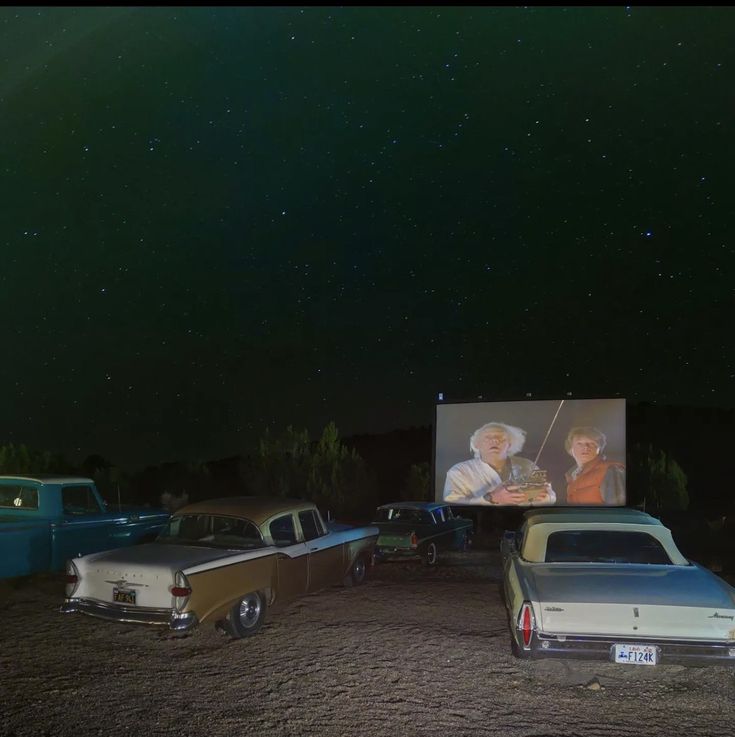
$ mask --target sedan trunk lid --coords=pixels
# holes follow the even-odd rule
[[[620,565],[588,564],[549,564],[533,566],[531,577],[535,589],[536,613],[539,629],[548,634],[674,639],[731,641],[735,639],[735,602],[732,589],[704,569],[696,565],[683,566],[663,565],[628,565],[623,569]]]

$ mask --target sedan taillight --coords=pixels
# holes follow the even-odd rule
[[[176,573],[174,585],[169,589],[174,599],[174,608],[180,610],[185,607],[192,592],[192,589],[186,576],[181,570]]]
[[[535,626],[535,619],[532,606],[530,602],[527,601],[523,603],[519,616],[519,627],[522,637],[523,648],[530,651],[533,633]]]
[[[412,548],[416,548],[418,544],[418,540],[417,536],[415,532],[412,532],[410,538],[410,545]]]
[[[66,565],[65,581],[66,587],[65,592],[67,597],[69,598],[73,596],[79,586],[80,578],[78,570],[73,560],[69,560]]]

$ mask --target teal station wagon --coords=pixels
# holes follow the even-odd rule
[[[473,521],[454,515],[449,504],[433,502],[399,502],[380,506],[376,511],[372,524],[378,527],[380,531],[375,553],[377,560],[393,557],[420,557],[426,565],[433,566],[438,563],[440,550],[466,550],[471,541]]]

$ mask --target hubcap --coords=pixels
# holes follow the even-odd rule
[[[240,604],[239,615],[239,620],[243,627],[249,628],[256,624],[259,618],[261,610],[261,604],[260,597],[256,594],[251,594],[243,598]]]
[[[428,558],[429,562],[433,564],[436,560],[437,552],[435,544],[431,544],[428,551]]]
[[[365,573],[365,563],[363,559],[359,557],[355,562],[353,569],[353,576],[355,580],[359,582],[363,580]]]

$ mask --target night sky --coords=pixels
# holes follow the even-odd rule
[[[79,459],[96,452],[127,468],[171,460],[206,460],[246,452],[266,428],[304,427],[316,434],[333,419],[344,436],[432,423],[438,391],[450,400],[623,396],[635,402],[735,407],[735,359],[732,340],[735,137],[735,11],[731,8],[297,8],[0,8],[0,140],[2,181],[0,297],[0,443],[23,443]]]

